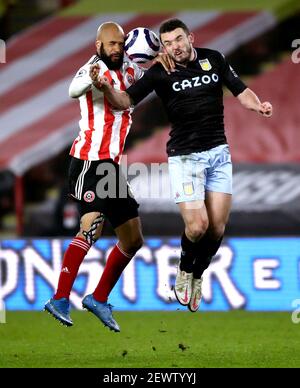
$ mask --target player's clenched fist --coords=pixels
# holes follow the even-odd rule
[[[109,90],[111,87],[111,85],[108,78],[105,76],[102,76],[98,77],[99,88]]]
[[[91,64],[89,74],[94,86],[98,88],[100,88],[99,82],[98,80],[100,69],[100,67],[98,63],[95,64]]]
[[[272,116],[273,108],[271,104],[272,103],[266,102],[265,102],[261,104],[260,107],[259,111],[263,116],[270,117]]]

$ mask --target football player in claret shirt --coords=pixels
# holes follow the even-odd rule
[[[231,206],[232,188],[232,170],[231,157],[224,130],[223,85],[227,87],[240,102],[246,108],[268,117],[272,116],[272,105],[268,102],[262,103],[253,91],[245,85],[220,52],[206,48],[193,48],[194,37],[185,24],[176,18],[163,23],[160,27],[160,39],[165,51],[173,60],[174,68],[170,75],[166,73],[160,64],[155,65],[130,87],[125,91],[120,92],[113,87],[105,76],[100,76],[98,80],[106,97],[117,109],[125,109],[138,103],[154,90],[161,99],[168,115],[171,125],[170,138],[167,144],[169,171],[174,200],[178,204],[185,226],[181,241],[182,251],[178,267],[174,291],[178,301],[194,312],[198,310],[202,295],[202,275],[220,246],[228,219]]]
[[[95,314],[102,322],[112,330],[118,332],[120,328],[112,315],[112,307],[107,301],[110,293],[127,265],[143,243],[140,219],[138,213],[138,204],[131,194],[128,184],[123,176],[119,166],[125,143],[131,124],[131,118],[132,108],[126,108],[120,111],[113,109],[109,102],[100,89],[97,79],[98,75],[105,75],[118,91],[124,90],[144,75],[142,70],[124,55],[124,43],[125,39],[123,29],[117,24],[112,22],[102,23],[97,32],[96,43],[97,53],[77,72],[69,88],[70,97],[79,99],[81,112],[80,132],[73,144],[70,152],[71,158],[69,173],[69,192],[71,197],[79,203],[81,222],[80,230],[69,246],[65,253],[56,293],[45,305],[45,309],[63,324],[69,326],[73,325],[69,312],[70,305],[69,296],[81,263],[89,250],[101,234],[104,217],[109,220],[118,238],[118,242],[109,255],[99,283],[93,293],[85,297],[82,302],[83,307]],[[157,60],[164,64],[166,57],[160,56]]]

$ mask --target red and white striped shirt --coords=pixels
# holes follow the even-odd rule
[[[99,75],[104,75],[108,78],[115,89],[121,91],[125,90],[136,81],[143,76],[143,70],[137,65],[124,56],[123,64],[120,70],[109,70],[103,61],[95,54],[77,73],[72,81],[69,90],[69,95],[74,98],[79,97],[81,113],[81,120],[79,121],[80,131],[71,148],[70,155],[79,159],[92,161],[106,159],[111,159],[118,163],[120,162],[126,139],[132,123],[131,115],[133,108],[122,111],[116,110],[110,104],[101,91],[94,86],[89,75],[89,71],[91,64],[98,63],[100,67]]]

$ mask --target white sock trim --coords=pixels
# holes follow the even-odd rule
[[[75,238],[71,243],[70,245],[73,245],[81,248],[85,250],[86,251],[88,251],[90,249],[90,245],[88,243],[83,241],[83,240]]]
[[[130,259],[134,256],[134,255],[127,253],[120,248],[119,243],[117,243],[116,246],[123,255]]]

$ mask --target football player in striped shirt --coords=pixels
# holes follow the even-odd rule
[[[85,297],[82,302],[83,307],[95,314],[102,322],[112,330],[116,332],[120,331],[119,326],[113,317],[111,305],[107,301],[111,291],[127,265],[143,243],[140,219],[138,213],[138,204],[134,198],[119,166],[125,143],[131,124],[131,115],[133,108],[127,108],[123,110],[115,110],[99,88],[98,77],[102,75],[106,77],[116,90],[123,91],[143,76],[143,70],[124,55],[124,31],[117,23],[108,22],[103,24],[98,28],[96,40],[96,53],[84,66],[79,69],[72,82],[69,89],[69,95],[79,100],[81,112],[81,119],[79,123],[80,131],[72,146],[70,153],[71,161],[69,172],[69,192],[73,199],[79,203],[80,209],[81,224],[80,231],[70,244],[65,253],[56,293],[45,305],[45,309],[64,325],[73,326],[69,313],[70,305],[69,299],[70,293],[81,263],[89,250],[101,234],[104,218],[110,222],[118,238],[118,242],[109,255],[99,283],[93,293]]]

